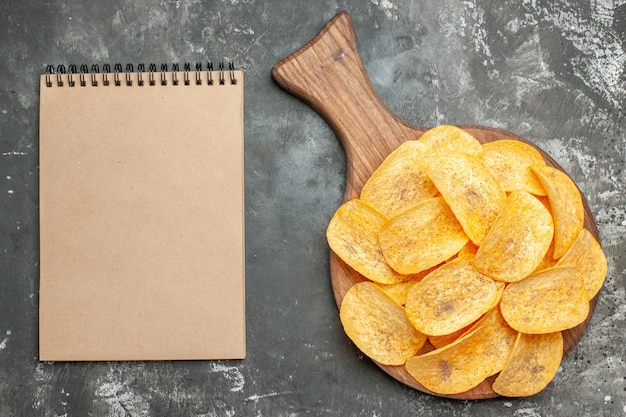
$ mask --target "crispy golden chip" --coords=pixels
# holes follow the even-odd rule
[[[500,308],[503,316],[509,325],[516,330],[524,333],[539,334],[551,333],[572,328],[584,321],[589,311],[589,303],[584,285],[581,278],[579,270],[573,266],[556,266],[536,273],[520,281],[509,284],[505,289],[500,301]]]
[[[499,307],[496,306],[486,313],[471,329],[481,326],[487,326],[492,332],[491,338],[497,351],[496,358],[494,362],[494,367],[491,373],[493,375],[501,371],[505,364],[513,347],[515,341],[519,332],[511,328],[505,320],[500,311]]]
[[[401,274],[414,274],[432,267],[444,261],[454,255],[467,243],[468,239],[461,226],[450,209],[441,197],[435,197],[422,202],[391,220],[381,227],[379,235],[379,243],[386,261],[393,269]]]
[[[353,285],[344,296],[340,308],[340,319],[346,334],[362,352],[372,359],[382,364],[389,365],[403,365],[408,358],[413,356],[419,351],[426,341],[426,336],[415,330],[406,317],[403,309],[372,282],[365,281]]]
[[[538,272],[545,269],[555,266],[557,261],[554,257],[554,237],[550,243],[550,247],[542,260],[539,265],[534,272]],[[538,196],[534,196],[543,204],[550,214],[554,222],[554,217],[552,213],[552,209],[548,200],[547,196]]]
[[[376,283],[384,292],[401,306],[405,305],[408,293],[414,284],[421,281],[424,277],[438,267],[434,267],[416,274],[411,274],[406,276],[406,280],[398,283],[390,284],[386,284]]]
[[[492,304],[490,307],[487,311],[488,311],[494,308],[499,305],[500,300],[505,288],[506,288],[506,283],[505,285],[501,285],[497,287],[497,292]],[[496,281],[496,282],[500,283],[497,281]]]
[[[511,282],[519,281],[532,273],[542,261],[550,246],[554,233],[554,227],[551,215],[541,202],[532,195],[525,191],[514,191],[507,197],[505,205],[496,219],[491,229],[476,253],[474,265],[478,271],[498,281]]]
[[[557,265],[572,265],[577,267],[582,278],[587,293],[588,299],[592,299],[600,290],[604,282],[607,272],[608,267],[605,255],[599,243],[587,229],[582,229],[578,235],[577,239],[567,252],[558,260]]]
[[[409,292],[405,307],[407,317],[419,331],[428,335],[444,335],[452,333],[472,323],[496,304],[502,293],[503,283],[497,282],[475,270],[472,264],[473,258],[469,255],[454,260],[441,266],[412,287]]]
[[[497,349],[497,354],[494,363],[494,368],[491,373],[491,375],[495,374],[501,371],[508,356],[512,348],[518,332],[510,327],[503,318],[498,307],[496,305],[477,321],[457,331],[447,335],[435,336],[428,336],[428,341],[436,348],[441,348],[455,341],[465,334],[482,326],[487,326],[493,332],[491,338],[494,342],[494,349]]]
[[[504,368],[492,385],[492,389],[500,395],[510,397],[520,397],[533,395],[544,389],[555,376],[563,356],[563,338],[561,332],[537,335],[520,333],[509,358]]]
[[[475,255],[478,250],[479,247],[469,240],[464,247],[459,251],[458,256],[471,255]]]
[[[429,342],[436,348],[440,348],[445,346],[457,340],[471,329],[473,329],[475,323],[471,323],[471,324],[460,329],[454,332],[449,334],[436,336],[434,335],[429,335],[428,338]]]
[[[482,153],[482,146],[480,142],[471,135],[458,127],[450,125],[440,125],[425,132],[417,141],[428,146],[434,153],[447,154],[460,152],[477,155]]]
[[[532,164],[531,168],[538,177],[546,191],[549,202],[551,207],[555,225],[555,236],[554,255],[555,259],[560,258],[576,239],[580,231],[583,227],[584,219],[584,209],[581,194],[574,182],[563,172],[555,168],[545,165]]]
[[[493,175],[483,164],[479,157],[461,153],[456,153],[435,158],[429,167],[428,174],[447,203],[468,236],[474,244],[478,245],[482,243],[497,215],[505,203],[506,195]]]
[[[404,306],[409,292],[413,285],[420,281],[418,280],[411,280],[393,284],[377,284],[385,293],[397,303],[402,306]]]
[[[401,282],[407,279],[390,268],[386,263],[378,242],[378,236],[380,229],[387,221],[386,217],[360,200],[350,200],[339,207],[330,221],[326,232],[327,240],[331,249],[345,262],[355,270],[370,280],[386,284]]]
[[[478,385],[486,378],[491,375],[496,359],[497,349],[493,348],[495,343],[491,340],[492,332],[486,325],[472,330],[455,341],[439,349],[408,359],[405,366],[408,373],[427,389],[438,394],[446,395],[464,392]]]
[[[548,250],[540,263],[537,267],[534,272],[538,272],[545,269],[550,268],[556,265],[557,261],[555,260],[553,256],[554,246],[554,239],[552,239],[552,241]]]
[[[550,213],[550,214],[554,217],[552,213],[552,209],[551,207],[547,196],[535,195],[535,196],[544,206]]]
[[[361,190],[360,199],[364,201],[389,218],[394,217],[425,199],[433,197],[438,191],[426,173],[424,164],[425,158],[426,146],[420,142],[413,140],[403,143],[385,159],[368,180]]]
[[[497,140],[482,145],[483,151],[481,155],[484,164],[489,168],[506,192],[517,191],[526,191],[535,195],[545,195],[545,191],[534,172],[530,168],[530,164],[546,164],[538,150],[532,146],[523,142],[515,140]]]

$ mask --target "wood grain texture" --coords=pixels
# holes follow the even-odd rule
[[[350,198],[355,198],[373,170],[382,162],[387,155],[404,141],[420,137],[425,129],[407,124],[390,111],[374,90],[362,64],[358,51],[350,17],[346,12],[341,12],[308,44],[274,66],[272,70],[272,76],[279,85],[289,92],[305,101],[324,118],[333,130],[344,147],[348,167],[346,191]]]
[[[276,64],[272,69],[272,77],[284,89],[307,103],[326,120],[339,139],[346,153],[346,184],[344,201],[357,198],[364,184],[374,171],[390,153],[406,140],[418,139],[428,128],[410,125],[398,118],[383,102],[374,89],[366,73],[359,55],[351,19],[348,13],[340,12],[329,22],[317,36],[300,49]],[[336,305],[340,306],[344,295],[353,284],[366,279],[341,260],[331,250],[330,261],[330,273]],[[511,139],[525,142],[537,148],[548,164],[565,172],[551,156],[527,140],[507,131],[488,127],[472,125],[457,126],[464,129],[482,143],[503,139]],[[564,356],[570,352],[584,334],[595,309],[597,296],[590,303],[589,315],[585,321],[576,327],[563,332],[564,340]],[[490,385],[495,377],[490,377],[474,388],[464,393],[442,396],[459,399],[481,399],[497,397]],[[376,364],[393,378],[420,391],[436,395],[425,388],[409,375],[403,366],[391,366]],[[583,198],[585,213],[585,226],[599,242],[599,234],[587,201]]]

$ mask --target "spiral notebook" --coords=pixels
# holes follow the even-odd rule
[[[39,349],[41,361],[239,359],[245,357],[243,109],[244,74],[232,66],[186,65],[181,68],[151,65],[102,67],[49,67],[40,80],[40,316]]]

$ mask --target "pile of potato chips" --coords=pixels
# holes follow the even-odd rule
[[[580,325],[589,315],[589,302],[602,287],[607,271],[606,258],[599,243],[584,226],[584,209],[580,191],[566,174],[546,163],[537,149],[523,142],[504,139],[483,144],[458,127],[443,125],[427,131],[420,139],[406,142],[389,155],[364,186],[359,198],[348,201],[339,208],[329,223],[327,237],[331,249],[364,279],[347,290],[340,307],[340,319],[347,335],[364,354],[381,364],[401,366],[426,389],[441,395],[464,393],[496,374],[492,388],[499,396],[531,396],[547,386],[556,373],[563,356],[563,331]]]

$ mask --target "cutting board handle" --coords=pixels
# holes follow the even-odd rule
[[[410,139],[417,139],[426,129],[407,124],[396,116],[383,102],[375,91],[365,70],[357,49],[356,39],[350,15],[344,11],[337,14],[324,28],[320,33],[307,44],[279,62],[272,69],[272,77],[285,90],[306,102],[323,117],[336,134],[346,153],[347,176],[346,199],[358,197],[358,193],[367,179],[390,152],[403,142]]]

